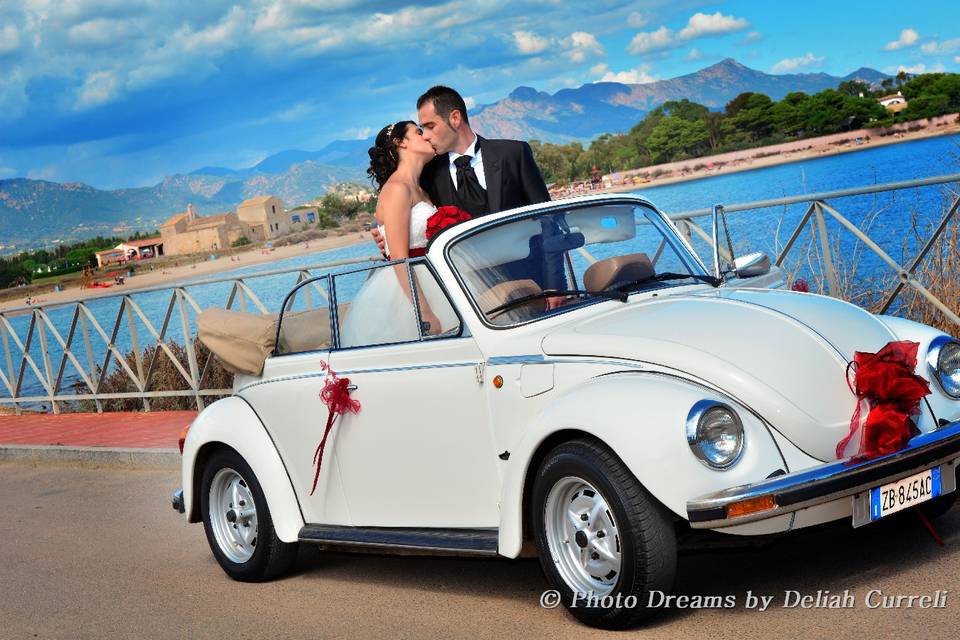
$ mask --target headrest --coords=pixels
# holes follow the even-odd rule
[[[654,267],[645,253],[635,253],[601,260],[591,265],[586,271],[583,277],[584,288],[588,291],[600,291],[607,290],[626,283],[646,279],[655,275]]]

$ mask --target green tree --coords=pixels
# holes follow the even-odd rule
[[[705,122],[701,120],[690,121],[678,116],[668,116],[660,120],[646,141],[646,146],[655,162],[660,163],[678,159],[694,157],[703,153],[708,146],[710,137]]]

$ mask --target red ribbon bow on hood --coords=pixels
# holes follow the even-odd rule
[[[867,400],[869,409],[861,438],[859,456],[869,458],[882,456],[902,449],[916,431],[916,426],[910,416],[919,414],[919,401],[930,392],[929,382],[914,373],[917,363],[918,342],[895,341],[889,343],[876,353],[856,352],[852,363],[848,365],[848,384],[858,399],[857,407],[852,418],[848,435],[837,444],[836,453],[838,459],[844,458],[844,450],[858,429],[861,419],[861,402]],[[851,367],[854,374],[853,383],[849,377]]]

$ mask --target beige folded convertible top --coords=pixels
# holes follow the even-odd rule
[[[261,375],[265,359],[275,351],[277,334],[277,314],[265,315],[217,308],[203,310],[197,317],[199,339],[217,358],[227,371],[252,375]],[[278,353],[292,353],[322,349],[330,345],[330,330],[328,310],[323,308],[298,312],[284,313]]]

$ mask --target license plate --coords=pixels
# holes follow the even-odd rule
[[[933,468],[885,485],[870,490],[870,518],[871,522],[913,506],[930,500],[941,495],[941,471],[939,466]]]

